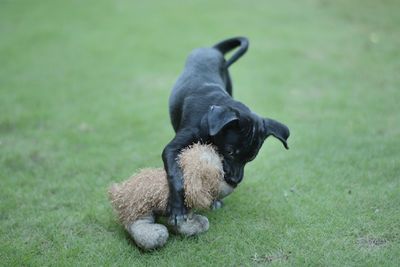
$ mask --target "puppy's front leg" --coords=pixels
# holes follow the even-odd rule
[[[177,163],[177,159],[178,155],[182,149],[190,145],[195,141],[195,137],[191,130],[180,130],[176,135],[172,141],[165,147],[162,154],[162,158],[164,163],[164,167],[167,174],[169,189],[168,210],[169,216],[169,223],[175,226],[182,223],[182,222],[186,221],[188,211],[184,204],[184,198],[183,175],[181,170]]]

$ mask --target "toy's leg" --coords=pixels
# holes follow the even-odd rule
[[[154,216],[150,215],[150,216],[143,217],[139,219],[133,223],[128,227],[128,231],[138,246],[145,250],[149,250],[158,248],[164,246],[169,236],[167,228],[163,225],[154,223],[155,221]]]
[[[177,226],[175,230],[178,234],[181,234],[187,236],[192,236],[200,234],[207,231],[209,228],[209,222],[207,218],[207,217],[201,215],[195,214],[189,214],[189,216],[187,220],[178,225]]]

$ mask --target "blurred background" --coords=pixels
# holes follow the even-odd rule
[[[312,0],[290,1],[130,1],[126,0],[48,1],[21,1],[1,0],[0,5],[0,253],[4,265],[144,265],[161,264],[183,266],[188,264],[227,265],[282,264],[305,265],[394,265],[400,258],[399,166],[400,134],[399,89],[400,5],[398,1],[344,1]],[[227,201],[224,210],[208,214],[212,226],[208,234],[194,239],[172,237],[166,248],[151,254],[141,254],[119,225],[107,201],[106,188],[113,181],[122,181],[140,167],[161,167],[161,151],[174,134],[169,121],[167,101],[170,91],[184,64],[186,57],[193,48],[213,45],[223,39],[239,35],[248,37],[251,45],[247,54],[231,67],[235,98],[247,105],[258,114],[284,122],[291,129],[290,150],[286,152],[278,141],[268,138],[256,160],[246,167],[244,183]]]

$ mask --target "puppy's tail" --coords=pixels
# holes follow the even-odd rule
[[[243,37],[236,37],[228,39],[219,42],[212,47],[218,50],[224,55],[230,51],[238,47],[239,47],[239,50],[235,53],[232,56],[228,61],[227,59],[226,66],[227,68],[236,61],[247,51],[249,44],[249,42],[247,38]]]

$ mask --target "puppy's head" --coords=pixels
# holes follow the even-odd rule
[[[223,166],[225,174],[225,178],[226,182],[235,187],[240,183],[243,178],[244,168],[245,164],[253,160],[256,156],[266,138],[271,135],[280,140],[286,149],[288,149],[287,140],[290,134],[288,127],[281,123],[271,119],[266,118],[262,118],[249,110],[245,105],[241,106],[240,110],[227,106],[214,106],[210,107],[207,116],[209,134],[212,138],[214,145],[218,148],[218,152],[223,156]]]

